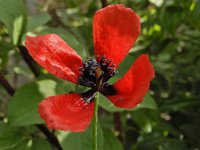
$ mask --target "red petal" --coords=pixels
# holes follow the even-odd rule
[[[41,116],[45,121],[47,125],[50,129],[54,129],[67,130],[75,132],[80,132],[85,130],[88,126],[89,125],[93,115],[94,109],[94,103],[92,102],[86,105],[86,104],[81,96],[77,94],[65,94],[63,95],[53,96],[49,97],[42,101],[39,105],[39,112]]]
[[[140,32],[140,19],[138,15],[132,10],[130,8],[126,8],[122,5],[111,5],[109,6],[104,8],[96,12],[96,13],[93,20],[93,36],[95,53],[96,57],[98,55],[102,56],[103,55],[112,60],[118,66],[119,64],[124,58],[133,45]]]
[[[63,40],[58,36],[55,34],[45,34],[47,35],[42,35],[34,37],[26,37],[26,41],[25,44],[27,48],[29,53],[34,59],[34,60],[54,75],[65,80],[68,80],[74,83],[77,83],[77,81],[79,74],[79,68],[82,64],[82,60],[80,56]]]
[[[117,90],[117,94],[112,96],[108,96],[108,97],[116,106],[124,108],[131,108],[135,107],[138,103],[140,103],[145,95],[149,88],[150,81],[154,78],[154,70],[152,64],[151,64],[147,55],[142,55],[138,58],[137,58],[135,62],[130,69],[124,76],[123,78],[122,78],[113,85],[113,87]]]

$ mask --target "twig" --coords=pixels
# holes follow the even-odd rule
[[[27,64],[35,76],[36,77],[38,77],[40,74],[40,69],[39,68],[33,59],[29,54],[25,46],[18,46],[19,49],[22,56],[24,60]]]
[[[0,82],[1,84],[9,94],[9,95],[13,96],[15,91],[10,85],[3,75],[2,74],[0,71]]]
[[[124,141],[122,134],[121,124],[120,113],[118,112],[116,112],[112,115],[114,115],[114,119],[115,131],[117,132],[117,136],[119,140],[123,145]]]
[[[55,135],[51,133],[44,125],[38,124],[36,125],[39,130],[40,128],[40,132],[41,130],[46,136],[49,142],[53,144],[57,149],[58,150],[63,150],[56,136],[53,136]]]
[[[53,146],[57,148],[57,150],[63,150],[56,136],[55,136],[43,125],[36,124],[36,127],[45,135],[47,139]],[[8,93],[8,94],[12,96],[13,94],[14,96],[15,91],[14,89],[4,77],[2,73],[0,71],[0,82],[5,89]]]
[[[103,8],[107,6],[107,0],[101,0],[102,9]]]

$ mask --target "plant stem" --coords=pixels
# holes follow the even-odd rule
[[[44,125],[40,124],[36,124],[36,126],[41,132],[42,130],[43,135],[44,133],[45,135],[46,136],[48,141],[52,144],[54,145],[54,148],[55,146],[57,150],[63,150],[63,149],[60,144],[56,136],[47,129]]]
[[[15,91],[13,87],[12,89],[12,87],[9,83],[5,78],[1,72],[0,73],[0,82],[1,84],[4,88],[9,94],[11,96],[13,96]]]
[[[97,142],[98,138],[97,137],[98,133],[96,132],[98,132],[97,127],[98,129],[98,107],[99,97],[99,93],[97,93],[94,100],[95,106],[94,105],[94,110],[93,125],[93,138],[94,142],[93,147],[94,145],[93,150],[98,150]]]
[[[35,77],[38,77],[40,74],[40,69],[39,68],[33,59],[29,54],[25,46],[18,46],[19,49],[22,56],[24,60],[27,64],[33,73]]]
[[[102,9],[103,8],[107,6],[107,0],[101,0]]]
[[[56,147],[57,150],[63,150],[56,136],[53,135],[44,125],[40,125],[36,124],[35,126],[44,134],[49,142],[50,143],[55,147]],[[13,88],[5,78],[1,72],[0,73],[0,83],[8,93],[11,96],[13,96],[15,92],[14,88]]]

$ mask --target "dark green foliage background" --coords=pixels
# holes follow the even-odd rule
[[[131,8],[141,16],[141,33],[136,43],[128,55],[118,69],[119,74],[109,82],[113,83],[126,72],[134,61],[136,57],[143,53],[148,53],[154,66],[156,72],[156,76],[151,85],[149,93],[145,97],[143,103],[139,105],[133,110],[120,109],[113,106],[105,97],[100,96],[99,126],[98,141],[99,150],[196,150],[200,149],[200,70],[200,0],[108,0],[107,3],[112,4],[121,3]],[[51,146],[40,131],[33,124],[43,123],[42,119],[38,116],[37,107],[38,103],[47,96],[72,92],[80,92],[84,90],[82,87],[78,87],[68,82],[64,82],[54,77],[41,68],[41,73],[39,77],[35,78],[33,74],[23,59],[19,51],[18,46],[23,44],[26,35],[35,35],[49,33],[56,33],[66,41],[84,58],[93,54],[92,31],[92,18],[95,12],[101,8],[101,1],[95,0],[31,0],[0,0],[0,71],[6,78],[16,91],[13,97],[8,95],[4,88],[0,84],[0,150],[52,150]],[[88,150],[92,149],[91,126],[85,133],[74,133],[59,131],[55,132],[65,150]],[[119,113],[115,112],[120,112],[121,126],[122,143],[117,139],[118,132],[114,129],[117,124],[113,116]]]

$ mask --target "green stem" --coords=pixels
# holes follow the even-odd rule
[[[94,141],[93,150],[98,150],[97,143],[97,134],[98,130],[97,132],[98,124],[98,105],[99,97],[99,93],[97,93],[94,100],[95,104],[94,111],[93,126],[93,139]]]

